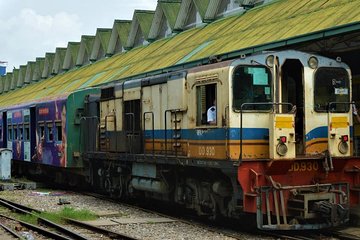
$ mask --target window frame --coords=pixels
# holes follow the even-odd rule
[[[266,86],[270,87],[270,101],[267,102],[271,103],[274,102],[274,81],[272,72],[270,68],[264,65],[258,65],[242,64],[234,67],[231,76],[231,107],[232,111],[236,113],[240,113],[241,111],[241,105],[245,103],[256,103],[254,102],[242,102],[239,107],[235,107],[235,97],[234,90],[235,92],[234,86],[235,86],[234,82],[235,76],[234,78],[236,71],[240,68],[249,67],[256,68],[260,68],[265,69],[266,72],[269,77],[269,82],[267,85],[263,85],[259,84],[260,85],[254,85],[253,82],[253,78],[252,81],[252,87],[255,86]],[[272,105],[269,105],[269,109],[245,109],[242,111],[247,112],[271,112],[273,108]],[[269,94],[264,94],[267,95]]]
[[[197,84],[195,87],[196,112],[196,127],[202,128],[205,127],[217,127],[219,122],[218,113],[218,82],[213,81],[205,84]],[[215,108],[217,109],[215,119],[216,119],[214,124],[211,124],[207,122],[207,112],[209,108],[213,106],[213,104],[207,104],[213,102],[214,102],[215,99],[216,103]],[[213,86],[214,90],[214,98],[212,101],[207,99],[208,98],[207,93],[206,87],[211,87],[209,86]],[[201,93],[201,87],[205,87],[205,92],[204,90],[205,96],[205,108],[204,106],[205,111],[203,112],[202,113],[203,108],[201,98],[202,98]],[[199,97],[199,93],[200,91],[200,95]],[[209,98],[211,97],[210,95]]]
[[[51,121],[47,121],[45,124],[45,128],[46,142],[50,142],[48,143],[54,142],[55,138],[54,140],[54,123]],[[52,136],[52,138],[49,137]]]
[[[62,142],[62,125],[61,121],[55,121],[55,129],[54,140],[57,142]],[[59,138],[60,135],[60,140]]]
[[[343,70],[344,73],[346,73],[347,80],[348,94],[348,100],[344,102],[350,102],[351,100],[351,79],[347,70],[348,69],[346,69],[342,67],[335,67],[323,66],[325,67],[320,67],[315,70],[313,77],[313,110],[317,113],[328,113],[329,111],[328,107],[327,106],[323,106],[326,108],[322,109],[321,109],[317,107],[316,98],[317,98],[319,94],[316,94],[316,90],[317,74],[318,74],[320,69],[339,69]],[[349,107],[350,108],[346,110],[342,110],[330,111],[333,113],[345,113],[349,112],[351,108]],[[337,101],[332,101],[335,102]]]
[[[24,141],[30,141],[30,125],[29,123],[25,123],[24,126]]]

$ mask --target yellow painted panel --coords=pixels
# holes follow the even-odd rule
[[[331,127],[334,128],[345,128],[349,127],[348,118],[346,117],[332,117],[331,120]]]
[[[294,125],[293,118],[291,117],[285,117],[277,116],[275,120],[275,127],[278,128],[282,128],[286,129],[284,128],[290,129],[288,128],[293,128],[293,123]]]

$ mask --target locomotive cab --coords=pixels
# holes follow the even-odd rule
[[[344,171],[345,166],[352,163],[346,159],[350,156],[351,123],[349,69],[345,64],[330,59],[292,51],[286,51],[247,57],[233,62],[230,72],[232,79],[232,86],[230,86],[230,102],[233,110],[230,115],[230,129],[239,129],[239,148],[231,147],[230,152],[231,158],[239,161],[238,180],[244,192],[244,211],[258,212],[258,227],[264,229],[290,229],[321,228],[345,223],[349,218],[349,186],[338,181],[337,173]],[[266,95],[262,100],[254,98],[239,100],[260,87]],[[267,164],[258,164],[262,160]],[[251,85],[247,84],[249,76]]]

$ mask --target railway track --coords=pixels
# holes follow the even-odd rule
[[[139,239],[120,233],[111,231],[106,229],[88,225],[84,224],[78,224],[81,222],[70,219],[63,219],[68,224],[65,226],[61,225],[44,218],[38,216],[37,214],[41,213],[41,211],[16,203],[0,198],[0,205],[4,206],[10,210],[21,214],[25,214],[32,215],[36,217],[38,222],[42,227],[34,225],[0,214],[0,217],[19,223],[20,225],[37,232],[47,237],[43,239],[56,239],[63,240],[75,239],[79,240],[98,239],[112,239],[135,240]],[[5,231],[12,229],[5,226]],[[15,236],[14,234],[11,235]]]
[[[338,239],[353,240],[360,240],[360,237],[355,235],[344,233],[338,230],[306,231],[265,231],[255,230],[241,229],[240,231],[244,231],[258,237],[270,237],[276,239],[301,240],[311,240],[315,239],[324,240],[334,240]],[[172,215],[157,211],[152,210],[148,208],[129,203],[120,202],[113,198],[106,196],[94,193],[83,193],[83,194],[107,201],[110,201],[117,204],[121,204],[128,207],[137,209],[149,213],[158,215],[162,217],[173,219],[177,221],[192,225],[195,225],[208,231],[220,233],[225,236],[240,240],[244,240],[244,235],[238,232],[239,230],[225,229],[223,227],[219,227],[215,225],[210,222],[206,222],[199,220],[194,219],[192,215],[190,220],[184,217],[184,218]]]
[[[3,223],[0,223],[0,239],[6,240],[15,239],[21,239],[22,237],[21,235],[11,229],[10,227]]]
[[[3,214],[0,214],[0,218],[2,223],[2,229],[4,230],[0,236],[0,239],[4,239],[1,237],[9,237],[13,237],[9,239],[22,239],[26,238],[22,235],[25,233],[27,234],[34,235],[33,234],[29,232],[33,232],[35,236],[36,234],[36,239],[50,239],[67,240],[71,240],[71,238],[64,236],[54,232],[52,229],[49,229],[38,226],[7,216]]]
[[[226,237],[233,238],[233,239],[242,240],[246,239],[243,233],[240,233],[234,230],[228,229],[221,226],[217,226],[211,222],[205,222],[199,219],[195,219],[193,215],[189,216],[190,215],[177,216],[157,211],[159,210],[153,210],[149,208],[141,206],[131,203],[119,202],[119,200],[106,196],[99,194],[85,192],[84,195],[91,196],[95,198],[111,202],[116,204],[120,204],[130,208],[134,208],[140,211],[142,211],[162,217],[167,218],[190,225],[199,227],[210,232],[219,233]],[[263,238],[267,234],[256,233],[256,237],[262,236]]]

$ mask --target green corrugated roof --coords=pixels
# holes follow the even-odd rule
[[[4,92],[8,92],[10,90],[10,86],[12,78],[12,73],[7,73],[6,76],[4,86]],[[0,99],[0,101],[1,103],[2,101]],[[1,99],[1,96],[0,98]]]
[[[87,66],[71,70],[65,74],[60,74],[51,79],[32,84],[26,87],[0,95],[0,107],[32,101],[46,97],[53,97],[70,93],[80,88],[84,88],[148,72],[172,67],[178,63],[188,64],[205,59],[212,55],[237,56],[241,53],[259,51],[302,41],[318,39],[336,34],[354,31],[360,31],[360,0],[313,0],[309,1],[297,0],[282,0],[250,10],[242,15],[228,17],[199,28],[191,29],[166,39],[162,39],[145,46],[138,47],[124,53],[120,53]]]
[[[98,29],[97,31],[97,35],[99,38],[101,45],[101,46],[103,49],[105,53],[106,51],[108,47],[108,46],[112,31],[112,29]]]
[[[10,86],[10,90],[12,90],[16,88],[17,87],[17,83],[20,69],[19,71],[19,69],[13,69],[13,73]],[[25,66],[20,66],[20,68],[23,67]]]
[[[20,65],[19,72],[19,76],[18,80],[16,84],[17,87],[21,87],[24,83],[25,79],[26,71],[27,66],[26,65],[22,65],[21,67]]]
[[[196,7],[200,15],[203,20],[205,19],[205,15],[210,2],[210,0],[193,0]]]
[[[114,24],[114,28],[115,28],[119,36],[120,41],[121,45],[121,46],[125,46],[127,44],[127,40],[129,36],[130,30],[131,25],[132,21],[116,20]]]
[[[42,72],[44,68],[45,60],[45,58],[36,58],[36,63],[33,75],[31,80],[33,80],[37,81],[41,79]]]
[[[2,93],[4,89],[4,83],[6,82],[4,82],[6,78],[5,76],[0,76],[0,93]]]
[[[70,51],[71,58],[73,63],[75,63],[77,59],[77,55],[79,51],[80,46],[80,42],[69,42],[68,44],[67,51]]]
[[[82,36],[81,38],[81,42],[83,42],[85,46],[84,45],[85,49],[85,50],[88,54],[89,55],[91,54],[93,43],[95,39],[95,36]]]
[[[139,10],[135,10],[134,14],[136,17],[139,23],[140,27],[145,39],[148,39],[149,34],[152,23],[152,22],[154,15],[155,12],[153,11],[147,11]]]
[[[30,78],[33,73],[35,69],[36,62],[28,62],[27,66],[23,71],[20,67],[21,81],[18,81],[17,86],[20,87],[25,83],[30,83],[32,79],[31,78],[27,79],[26,78],[27,73],[29,70]]]
[[[178,14],[180,10],[181,2],[180,0],[160,0],[159,2],[160,6],[163,10],[164,14],[166,17],[172,30],[174,30],[174,28],[177,18]]]

